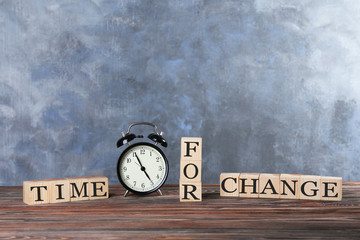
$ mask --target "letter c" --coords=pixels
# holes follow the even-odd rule
[[[227,190],[225,187],[225,182],[230,179],[234,180],[235,183],[237,183],[237,178],[231,177],[230,177],[223,179],[223,181],[221,182],[221,186],[222,190],[228,193],[232,193],[238,190],[237,189],[237,188],[232,191]]]

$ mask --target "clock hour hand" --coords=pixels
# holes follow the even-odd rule
[[[143,171],[147,177],[151,182],[153,185],[153,182],[150,178],[147,172],[146,171],[145,167],[143,166],[138,156],[137,157],[137,153],[135,151],[135,155],[141,167],[141,171]]]

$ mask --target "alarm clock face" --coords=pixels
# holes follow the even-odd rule
[[[118,177],[121,183],[126,189],[135,193],[144,194],[152,193],[157,190],[163,185],[167,178],[169,169],[168,162],[163,152],[156,146],[146,142],[132,144],[122,153],[118,161],[117,169]]]

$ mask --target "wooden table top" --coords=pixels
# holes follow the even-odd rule
[[[339,202],[334,202],[295,200],[236,198],[220,197],[218,185],[203,185],[203,201],[195,203],[180,203],[178,195],[179,185],[167,185],[162,188],[163,197],[155,193],[148,196],[137,196],[130,194],[123,198],[124,190],[121,186],[110,186],[110,199],[50,204],[33,206],[24,204],[22,200],[22,187],[0,187],[0,238],[66,239],[70,238],[89,239],[117,239],[121,238],[138,239],[219,239],[258,238],[287,239],[291,238],[356,239],[360,239],[360,182],[343,182],[343,200]]]

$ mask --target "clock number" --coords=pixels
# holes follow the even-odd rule
[[[138,194],[147,194],[152,192],[161,187],[164,183],[168,174],[169,164],[167,159],[163,152],[152,144],[147,142],[142,143],[137,143],[129,146],[120,155],[116,168],[118,177],[121,184],[128,190]]]

